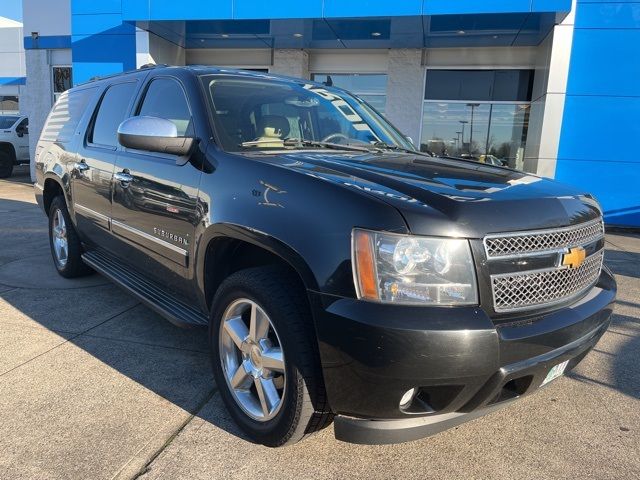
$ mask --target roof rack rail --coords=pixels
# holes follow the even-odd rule
[[[134,70],[130,70],[123,72],[119,72],[100,76],[96,76],[92,77],[88,80],[75,86],[78,86],[98,81],[118,76],[123,75],[134,73],[143,70],[155,68],[161,68],[168,67],[168,64],[160,64],[148,63]]]
[[[148,63],[139,67],[138,70],[153,68],[168,67],[168,64],[162,64]]]

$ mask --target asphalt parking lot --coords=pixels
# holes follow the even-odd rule
[[[213,383],[203,330],[183,330],[176,328],[98,275],[67,281],[57,275],[50,259],[46,218],[35,204],[27,170],[21,167],[10,180],[0,180],[0,479],[68,478],[79,479],[128,478],[169,479],[276,478],[314,479],[363,478],[370,479],[407,478],[591,478],[595,479],[640,478],[640,237],[628,234],[608,235],[606,261],[616,274],[620,290],[613,323],[594,351],[569,375],[552,383],[542,391],[498,412],[430,438],[406,444],[387,446],[357,446],[334,441],[332,428],[293,447],[274,450],[247,442],[225,412]]]

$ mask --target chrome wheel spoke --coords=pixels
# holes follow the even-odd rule
[[[246,390],[250,388],[252,381],[251,377],[249,376],[243,362],[237,369],[230,381],[231,386],[235,389],[239,389]]]
[[[254,381],[264,416],[267,416],[275,409],[280,401],[280,397],[272,379],[259,378],[254,379]]]
[[[225,331],[233,341],[237,348],[241,350],[244,340],[249,336],[249,332],[245,324],[240,316],[236,316],[229,319],[224,322],[224,327]]]
[[[272,347],[262,353],[262,363],[263,367],[271,371],[283,373],[285,367],[283,354],[281,349],[276,347]]]
[[[253,301],[251,305],[249,336],[254,342],[258,342],[262,339],[267,338],[268,333],[269,329],[269,321],[268,319],[257,306]]]

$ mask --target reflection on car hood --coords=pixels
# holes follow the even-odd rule
[[[295,151],[261,156],[263,160],[351,188],[382,199],[400,210],[413,234],[448,235],[479,238],[489,233],[548,228],[578,223],[597,217],[600,213],[597,203],[589,196],[571,187],[547,179],[513,170],[474,162],[392,152],[363,154],[353,153]]]

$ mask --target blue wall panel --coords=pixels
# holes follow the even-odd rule
[[[572,4],[572,0],[532,0],[532,4],[531,9],[534,12],[570,12]]]
[[[561,141],[558,154],[559,158],[575,160],[596,161],[605,169],[615,168],[615,165],[604,165],[605,163],[626,162],[634,162],[640,167],[640,156],[638,152],[638,145],[640,141],[640,122],[637,117],[640,110],[640,97],[627,97],[592,95],[570,95],[566,98]]]
[[[122,15],[124,20],[134,21],[150,20],[149,7],[149,0],[127,0],[123,2],[122,9]]]
[[[131,0],[72,0],[71,8],[73,13],[78,14],[89,14],[112,13],[120,13],[123,1],[125,4]]]
[[[269,19],[286,18],[331,18],[444,14],[503,13],[538,12],[569,12],[572,0],[381,0],[281,0],[277,2],[268,2],[264,0],[190,0],[186,2],[178,2],[174,0],[122,0],[123,21],[151,20],[244,19],[265,18]],[[90,0],[73,0],[73,12],[93,13],[99,8],[111,10],[120,0],[108,0],[104,6],[91,8]]]
[[[324,16],[328,18],[353,17],[378,16],[398,16],[421,15],[423,0],[403,0],[399,1],[379,0],[324,0]]]
[[[514,13],[531,11],[531,0],[486,0],[482,1],[474,0],[424,0],[423,11],[425,15],[456,14],[483,13],[492,13],[509,12]]]
[[[309,0],[297,2],[257,2],[253,0],[235,0],[233,4],[233,19],[271,19],[304,18],[321,18],[323,10],[323,0]]]
[[[605,222],[609,225],[632,226],[640,226],[640,207],[638,187],[640,183],[640,165],[636,163],[624,163],[606,164],[596,161],[564,160],[558,163],[555,177],[567,184],[577,185],[594,194],[605,210]]]
[[[233,2],[230,0],[190,0],[187,2],[181,2],[173,0],[167,1],[156,1],[150,1],[149,12],[150,18],[154,20],[188,20],[192,19],[196,20],[201,19],[232,19],[233,7]]]
[[[135,33],[135,25],[128,23],[123,23],[121,14],[97,14],[93,15],[85,14],[74,14],[72,17],[72,29],[73,35],[87,35],[109,31],[112,34],[128,34]]]
[[[83,35],[73,35],[72,40],[73,72],[74,84],[82,83],[94,77],[136,69],[135,52],[135,35],[111,34],[107,33],[103,34]]]
[[[629,2],[627,3],[582,3],[577,11],[576,23],[580,25],[580,29],[599,29],[603,28],[622,29],[626,28],[635,29],[640,28],[640,2],[636,3]]]
[[[571,59],[568,86],[568,92],[572,95],[640,96],[640,28],[636,29],[577,29],[574,33],[574,46]]]
[[[605,211],[605,219],[608,224],[640,227],[640,157],[637,146],[640,141],[640,122],[638,118],[640,110],[640,20],[637,2],[595,2],[578,1],[565,107],[556,170],[556,179],[581,187],[593,193],[600,201]]]
[[[135,69],[136,65],[136,50],[135,29],[134,25],[123,21],[121,0],[109,0],[98,2],[91,0],[72,0],[72,33],[71,42],[73,66],[73,78],[74,84],[82,83],[93,77]]]

